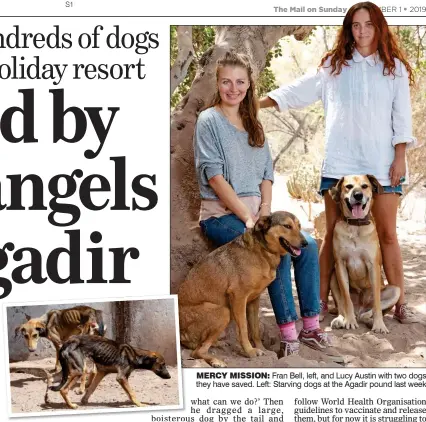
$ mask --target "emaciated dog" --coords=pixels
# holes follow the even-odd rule
[[[233,318],[238,329],[240,343],[247,357],[252,357],[264,354],[259,331],[259,297],[262,292],[276,277],[276,270],[282,256],[288,253],[294,256],[300,255],[300,248],[307,246],[307,241],[301,233],[300,221],[292,214],[287,212],[276,212],[267,217],[260,217],[253,229],[249,229],[242,235],[212,252],[192,269],[178,291],[180,330],[181,344],[193,350],[192,357],[203,359],[213,367],[226,367],[225,363],[207,352]],[[248,331],[249,329],[255,348],[249,341]]]
[[[162,355],[156,352],[136,348],[124,343],[120,344],[112,340],[103,337],[90,335],[73,336],[63,344],[59,356],[60,362],[63,369],[60,385],[49,387],[53,391],[59,391],[69,408],[76,409],[77,405],[71,402],[68,397],[68,393],[79,376],[83,375],[85,364],[85,358],[92,360],[97,368],[97,374],[87,389],[81,401],[82,404],[87,404],[90,397],[104,377],[110,373],[117,373],[117,380],[133,403],[140,408],[144,405],[136,399],[128,381],[130,374],[136,369],[145,369],[150,370],[163,379],[171,378]]]
[[[15,335],[22,334],[31,353],[36,350],[39,338],[43,337],[49,339],[53,344],[56,350],[57,355],[55,369],[56,373],[60,371],[59,358],[59,351],[64,341],[68,339],[71,335],[84,334],[98,334],[102,336],[105,334],[105,329],[102,311],[88,306],[76,306],[76,307],[59,310],[50,310],[45,314],[38,318],[29,319],[26,323],[22,324],[15,329]]]
[[[383,188],[374,176],[370,175],[344,176],[333,189],[329,189],[333,200],[340,204],[341,216],[335,225],[333,237],[333,247],[335,263],[335,270],[331,279],[331,290],[340,315],[332,321],[331,328],[358,328],[357,318],[371,327],[374,332],[389,333],[383,321],[383,314],[392,308],[398,300],[400,293],[399,286],[385,285],[381,273],[382,259],[377,231],[371,213],[373,198],[373,190],[382,193]]]

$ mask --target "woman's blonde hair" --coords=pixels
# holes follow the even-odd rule
[[[247,132],[249,145],[256,147],[263,147],[265,142],[265,137],[262,125],[258,119],[257,115],[259,108],[258,102],[255,93],[255,83],[253,79],[253,72],[251,63],[248,56],[231,50],[225,53],[224,57],[223,57],[217,61],[216,74],[216,79],[218,82],[219,78],[220,70],[226,66],[235,67],[241,67],[247,71],[249,82],[249,87],[245,97],[239,106],[239,112],[242,119],[243,127]],[[212,107],[221,103],[221,98],[218,88],[212,101],[207,108]]]

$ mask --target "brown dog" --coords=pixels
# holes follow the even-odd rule
[[[373,199],[373,190],[382,194],[383,188],[374,176],[370,175],[344,176],[334,188],[330,189],[330,193],[334,201],[340,204],[341,216],[335,225],[333,237],[333,247],[335,262],[335,270],[331,279],[331,290],[340,315],[332,321],[331,328],[358,328],[357,318],[371,327],[374,332],[389,333],[383,321],[383,313],[392,308],[398,300],[400,293],[399,286],[385,285],[381,273],[382,259],[378,237],[375,225],[371,215]]]
[[[300,223],[294,215],[287,212],[276,212],[267,217],[260,217],[253,229],[249,229],[242,235],[212,252],[192,269],[178,291],[180,329],[180,338],[183,345],[193,350],[192,357],[203,359],[213,367],[226,367],[225,363],[207,352],[233,318],[238,328],[240,344],[248,357],[262,355],[264,349],[260,339],[258,314],[260,293],[276,278],[276,270],[282,256],[288,253],[294,256],[300,255],[300,248],[307,246],[307,242],[301,233]],[[248,335],[249,328],[255,348],[251,345]]]
[[[105,334],[105,329],[102,312],[88,306],[75,306],[77,307],[59,310],[50,310],[45,314],[38,318],[29,319],[26,323],[22,324],[15,329],[15,335],[21,334],[24,338],[30,352],[34,352],[38,346],[38,341],[41,337],[48,338],[53,344],[56,350],[57,355],[55,369],[56,373],[60,371],[59,358],[59,351],[64,341],[68,339],[71,335],[84,334],[98,334],[102,336]]]
[[[73,336],[61,347],[59,358],[63,369],[61,383],[56,386],[48,387],[53,391],[59,391],[69,407],[74,409],[78,407],[68,399],[68,393],[79,376],[83,375],[85,371],[86,358],[92,360],[97,368],[97,373],[81,400],[82,404],[87,404],[89,399],[103,378],[110,373],[117,373],[117,380],[133,403],[139,407],[144,406],[137,399],[129,384],[128,379],[131,373],[136,369],[143,369],[150,370],[163,379],[171,378],[166,366],[164,358],[159,353],[133,347],[128,344],[120,344],[112,340],[97,336],[89,335]]]

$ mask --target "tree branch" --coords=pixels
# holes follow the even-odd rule
[[[300,134],[303,129],[306,119],[308,115],[306,114],[303,119],[303,120],[299,125],[297,129],[294,134],[287,143],[278,153],[274,159],[273,162],[273,168],[275,168],[276,164],[281,156],[283,154],[288,150],[294,141],[298,138]]]
[[[297,76],[299,76],[303,75],[304,72],[300,65],[300,64],[294,52],[293,53],[292,51],[291,56],[297,68]]]
[[[264,110],[264,111],[270,114],[282,124],[292,133],[296,132],[295,131],[294,127],[292,126],[290,122],[281,115],[275,110],[267,109]]]
[[[325,50],[326,52],[330,50],[329,45],[328,47],[327,36],[327,31],[325,27],[324,26],[320,27],[322,28],[323,34],[323,39]]]

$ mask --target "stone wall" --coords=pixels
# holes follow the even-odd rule
[[[130,305],[130,323],[129,338],[127,341],[131,344],[138,345],[146,349],[158,351],[163,354],[167,364],[176,365],[177,361],[176,338],[176,324],[173,299],[162,299],[160,300],[132,301],[128,302]]]

